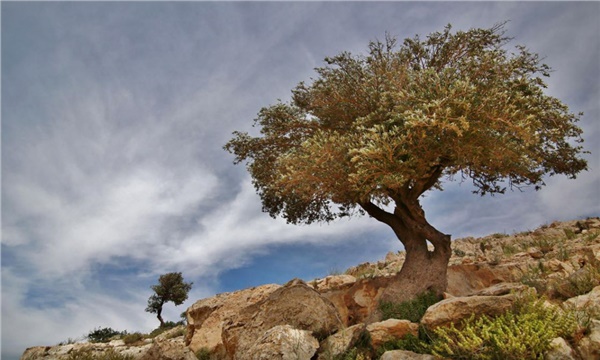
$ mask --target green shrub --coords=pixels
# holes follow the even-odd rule
[[[585,267],[570,275],[565,279],[557,280],[554,289],[558,298],[565,299],[585,294],[591,291],[596,286],[600,285],[600,269],[590,265],[586,265]]]
[[[422,317],[429,306],[433,305],[441,300],[439,296],[432,292],[428,291],[417,296],[415,299],[399,303],[387,302],[381,302],[379,305],[379,309],[382,315],[382,320],[392,319],[390,318],[399,319],[406,319],[412,322],[419,322]]]
[[[600,234],[600,232],[590,232],[586,234],[585,235],[583,238],[585,243],[588,244],[594,242],[595,238],[596,240]]]
[[[457,248],[453,249],[453,251],[454,255],[458,257],[462,257],[466,256],[466,252],[460,249]]]
[[[380,346],[377,350],[378,357],[387,351],[396,350],[406,350],[411,351],[415,353],[422,354],[430,354],[431,337],[423,326],[419,326],[418,336],[413,336],[415,335],[409,333],[402,338],[393,340],[386,342]]]
[[[71,351],[66,359],[67,360],[134,360],[135,358],[131,355],[125,355],[118,353],[112,349],[102,353],[94,353],[89,349],[81,349],[79,350]]]
[[[108,327],[104,328],[98,328],[93,330],[87,335],[87,339],[91,342],[108,342],[112,338],[116,336],[121,336],[126,334],[125,330],[121,332]]]
[[[550,343],[553,338],[560,337],[571,338],[577,329],[577,324],[573,316],[566,312],[545,306],[542,300],[528,298],[516,303],[514,309],[494,318],[483,316],[477,319],[474,315],[462,322],[458,328],[454,326],[437,328],[434,332],[436,336],[431,346],[432,354],[442,357],[453,359],[495,360],[504,359],[508,360],[527,359],[543,359],[544,354],[550,349]]]
[[[144,335],[139,332],[135,332],[135,333],[124,335],[122,339],[125,344],[132,344],[140,341],[144,339]]]
[[[569,240],[571,240],[575,238],[576,236],[575,232],[571,229],[563,229],[566,237]]]
[[[207,348],[203,347],[199,349],[195,354],[198,360],[210,360],[210,352]]]

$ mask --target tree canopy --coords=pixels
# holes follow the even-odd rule
[[[159,284],[151,286],[152,290],[155,292],[148,300],[148,305],[145,311],[152,313],[156,313],[162,327],[164,323],[162,316],[161,317],[163,305],[168,302],[172,302],[176,305],[180,305],[188,298],[188,294],[193,284],[194,283],[185,283],[181,272],[173,272],[159,276]]]
[[[507,190],[524,186],[543,187],[546,175],[563,174],[571,178],[587,168],[587,162],[578,156],[583,152],[581,130],[576,124],[581,114],[571,113],[565,104],[544,92],[551,70],[538,55],[519,45],[511,49],[507,46],[511,39],[505,36],[504,23],[489,28],[452,32],[449,26],[422,39],[418,36],[406,39],[400,44],[392,37],[369,43],[367,55],[355,55],[345,52],[325,59],[326,65],[316,69],[317,77],[308,83],[300,82],[292,92],[291,101],[262,108],[254,124],[260,127],[260,136],[254,137],[244,132],[236,132],[225,148],[236,156],[235,163],[246,162],[265,211],[274,217],[281,214],[289,223],[306,223],[326,221],[364,211],[372,215],[384,205],[392,203],[408,215],[421,212],[418,198],[432,188],[442,189],[442,179],[471,179],[476,190],[480,195],[503,193]]]

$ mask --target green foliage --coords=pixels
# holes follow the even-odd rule
[[[155,329],[151,332],[148,335],[149,338],[153,338],[169,330],[181,325],[184,325],[183,321],[177,322],[167,321],[162,325]]]
[[[393,318],[398,319],[406,319],[412,322],[419,322],[428,307],[440,301],[440,297],[433,292],[426,292],[421,294],[420,294],[411,300],[399,303],[387,302],[381,302],[379,305],[379,309],[382,315],[382,320]]]
[[[200,348],[195,354],[198,360],[210,360],[210,352],[207,348],[203,347],[204,348]]]
[[[347,52],[325,59],[326,65],[316,69],[317,75],[309,84],[302,82],[293,91],[290,103],[279,103],[261,109],[255,122],[261,131],[258,137],[237,131],[224,148],[234,154],[236,163],[246,162],[255,187],[261,198],[264,210],[274,217],[280,215],[292,223],[309,223],[358,214],[366,201],[384,205],[393,202],[406,209],[427,190],[441,187],[441,180],[459,174],[471,178],[478,194],[504,193],[508,187],[533,186],[537,189],[544,185],[544,175],[564,174],[571,178],[588,167],[586,161],[578,156],[583,152],[581,130],[576,124],[580,116],[572,113],[560,100],[545,94],[544,78],[549,76],[550,68],[524,46],[517,46],[514,51],[504,46],[511,40],[504,35],[504,23],[489,28],[453,32],[450,26],[423,38],[415,37],[398,42],[393,38],[370,42],[367,55],[353,55]]]
[[[576,236],[575,232],[571,229],[564,229],[564,232],[567,239],[570,240],[574,239]]]
[[[97,353],[93,352],[89,349],[83,349],[79,350],[71,351],[66,359],[67,360],[133,360],[135,359],[133,355],[125,355],[117,353],[115,350],[111,349],[105,352],[101,353]]]
[[[389,341],[381,345],[377,350],[378,357],[387,351],[396,350],[406,350],[414,352],[420,354],[430,354],[431,337],[423,326],[419,326],[418,336],[414,336],[413,334],[406,334],[403,338]]]
[[[431,346],[432,353],[437,356],[453,359],[496,360],[505,359],[509,360],[526,359],[543,359],[544,354],[550,347],[551,340],[556,337],[571,338],[577,329],[577,324],[573,316],[556,308],[547,307],[542,300],[531,298],[526,298],[516,304],[514,309],[494,318],[484,316],[477,318],[473,315],[462,322],[458,328],[453,325],[449,327],[440,327],[434,330],[436,336]]]
[[[148,300],[148,305],[145,311],[152,313],[156,313],[162,327],[164,322],[161,316],[163,305],[168,302],[172,302],[176,305],[180,305],[188,298],[188,294],[193,284],[184,282],[181,272],[174,272],[161,275],[159,278],[159,284],[155,285],[151,287],[155,293]]]
[[[545,268],[540,260],[537,266],[528,265],[527,269],[521,277],[520,282],[528,286],[535,288],[538,294],[543,294],[547,293],[548,289],[548,281],[544,278],[545,272]]]
[[[127,333],[124,331],[118,331],[113,329],[109,327],[99,328],[90,331],[86,338],[91,342],[108,342],[112,338],[116,336],[121,336]]]
[[[458,256],[459,257],[464,257],[466,255],[465,251],[462,250],[457,248],[454,248],[453,251],[454,255]]]
[[[559,298],[566,299],[585,294],[591,291],[596,286],[600,285],[600,269],[589,264],[570,275],[565,279],[555,281],[554,291],[556,292]]]
[[[517,249],[514,244],[510,243],[503,243],[505,244],[501,244],[502,251],[504,255],[509,256],[514,254],[517,253]]]

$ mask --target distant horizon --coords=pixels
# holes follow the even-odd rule
[[[262,284],[322,277],[330,271],[384,258],[387,252],[402,250],[402,245],[388,227],[366,216],[324,224],[296,226],[262,212],[261,202],[243,165],[233,165],[234,158],[222,148],[236,130],[257,132],[251,125],[262,107],[289,100],[293,87],[316,76],[314,68],[324,65],[324,58],[345,51],[364,55],[370,42],[390,34],[401,40],[418,35],[422,38],[451,24],[453,31],[490,27],[505,20],[511,48],[522,43],[552,68],[546,93],[563,101],[573,113],[584,112],[580,122],[589,169],[572,181],[563,176],[545,177],[547,185],[538,192],[530,188],[492,197],[473,195],[470,180],[443,181],[444,191],[429,191],[421,201],[429,223],[453,238],[525,231],[553,222],[600,216],[600,24],[600,2],[56,2],[1,2],[2,32],[2,240],[1,244],[2,310],[1,359],[17,360],[27,347],[52,345],[82,336],[99,327],[146,332],[159,326],[155,316],[144,311],[153,286],[161,274],[177,271],[194,284],[188,300],[180,306],[165,305],[164,320],[178,321],[179,314],[198,299]]]

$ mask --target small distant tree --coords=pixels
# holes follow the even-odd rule
[[[164,327],[165,323],[161,315],[163,306],[168,302],[172,302],[176,305],[180,305],[188,298],[188,294],[191,289],[193,284],[192,282],[188,283],[184,282],[181,272],[175,272],[162,275],[159,278],[159,284],[151,286],[155,293],[148,300],[148,304],[146,311],[150,313],[155,313],[162,327]]]
[[[365,213],[390,227],[406,249],[406,259],[399,274],[399,287],[386,289],[390,297],[402,298],[430,290],[440,295],[447,287],[447,267],[451,254],[451,238],[427,222],[420,200],[425,193],[442,187],[444,180],[471,179],[477,194],[501,194],[510,189],[532,186],[537,190],[545,186],[545,177],[561,173],[572,179],[588,165],[581,157],[581,129],[575,125],[580,115],[573,114],[560,100],[544,93],[544,78],[549,76],[551,68],[540,62],[540,57],[521,45],[511,52],[506,46],[510,39],[504,35],[504,23],[491,28],[452,32],[450,26],[423,39],[418,37],[405,39],[399,46],[394,38],[370,42],[368,55],[356,56],[346,52],[325,60],[327,65],[316,69],[317,76],[309,85],[302,82],[294,89],[291,101],[262,108],[255,123],[261,130],[258,137],[238,131],[224,148],[236,156],[235,163],[246,162],[265,211],[274,217],[281,216],[293,224],[331,221],[337,218]]]

